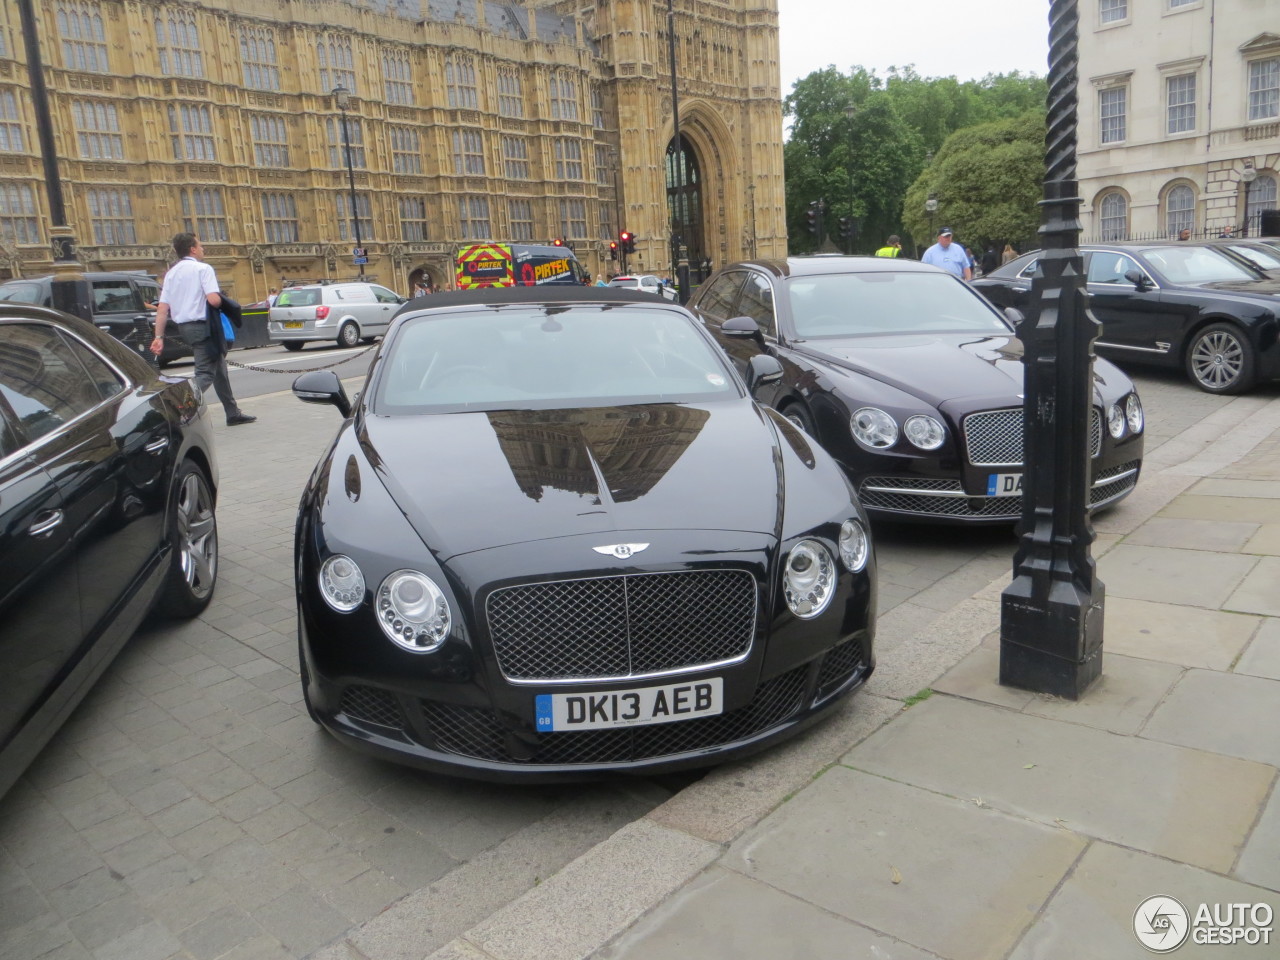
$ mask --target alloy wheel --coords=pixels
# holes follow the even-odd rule
[[[211,493],[199,472],[193,471],[184,478],[179,494],[177,506],[177,519],[179,564],[188,588],[195,598],[202,600],[210,595],[216,581],[218,552],[216,523]]]
[[[1238,338],[1226,331],[1216,330],[1206,334],[1196,342],[1191,355],[1191,366],[1196,380],[1210,388],[1221,389],[1228,387],[1241,376],[1245,360],[1244,349]]]

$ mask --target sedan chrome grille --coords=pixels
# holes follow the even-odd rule
[[[750,651],[756,623],[757,593],[754,576],[739,569],[671,573],[637,574],[531,584],[497,589],[485,601],[489,632],[499,667],[506,678],[518,682],[574,681],[636,678],[699,668],[744,658]]]
[[[924,516],[950,517],[979,520],[1017,519],[1021,514],[1021,495],[991,497],[966,494],[959,480],[931,479],[908,477],[867,477],[859,487],[859,498],[865,508]]]
[[[1016,407],[973,414],[964,418],[963,429],[969,462],[975,466],[1008,467],[1022,466],[1023,460],[1023,438],[1022,434],[1023,408]],[[1099,408],[1091,406],[1090,431],[1090,444],[1091,456],[1097,457],[1101,451],[1102,435],[1102,417]]]

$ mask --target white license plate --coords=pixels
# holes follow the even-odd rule
[[[300,329],[304,327],[304,321],[286,321],[282,324],[285,329]]]
[[[1017,495],[1022,493],[1023,485],[1023,474],[1018,473],[1014,474],[988,474],[987,495],[992,496]]]
[[[624,690],[567,694],[543,694],[535,697],[537,731],[589,730],[614,727],[665,723],[723,713],[723,680],[717,677],[703,680]]]

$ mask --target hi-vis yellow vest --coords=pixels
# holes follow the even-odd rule
[[[876,251],[875,256],[880,257],[887,257],[891,258],[898,257],[900,253],[900,248],[893,246],[884,246]]]

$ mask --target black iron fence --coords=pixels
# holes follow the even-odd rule
[[[1280,209],[1259,210],[1241,223],[1211,227],[1189,228],[1187,239],[1233,239],[1267,237],[1280,237]],[[1103,229],[1082,236],[1082,243],[1107,243],[1125,241],[1150,242],[1160,242],[1180,239],[1182,230],[1177,229],[1149,232],[1134,232],[1123,228]]]

